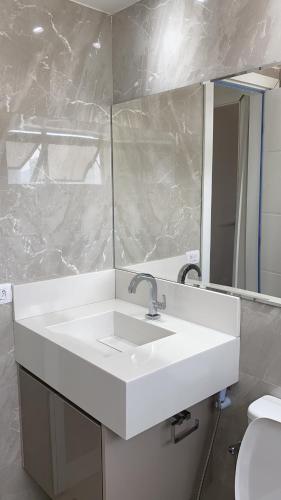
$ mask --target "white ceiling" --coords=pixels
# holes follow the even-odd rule
[[[140,0],[71,0],[73,1],[100,11],[105,12],[109,14],[114,14],[126,8],[133,4],[138,3],[136,2]]]

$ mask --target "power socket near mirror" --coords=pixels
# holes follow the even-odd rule
[[[199,264],[200,262],[200,251],[198,250],[193,250],[186,252],[187,265],[188,264]]]

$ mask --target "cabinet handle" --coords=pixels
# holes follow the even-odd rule
[[[173,417],[172,417],[170,421],[171,425],[172,441],[175,444],[179,443],[194,432],[199,428],[199,419],[195,419],[194,424],[192,427],[178,434],[176,434],[176,428],[177,426],[181,426],[184,422],[189,421],[191,418],[191,414],[189,411],[185,410],[185,411],[181,412]]]

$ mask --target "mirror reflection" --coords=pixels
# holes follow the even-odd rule
[[[136,270],[138,272],[148,272],[166,279],[176,280],[179,270],[186,262],[186,253],[194,249],[200,249],[202,158],[203,160],[203,88],[200,84],[186,88],[138,99],[124,104],[118,104],[113,107],[113,163],[115,202],[115,255],[116,267]]]
[[[280,246],[281,226],[280,222],[281,206],[278,188],[280,181],[279,167],[281,147],[281,136],[279,124],[281,105],[280,72],[279,66],[216,82],[214,86],[214,109],[211,226],[210,281],[213,283],[270,295],[281,297],[281,269]]]
[[[150,273],[157,277],[194,285],[213,285],[281,297],[281,198],[279,192],[281,177],[281,129],[279,125],[281,109],[280,67],[276,65],[269,68],[260,68],[250,73],[193,86],[113,106],[113,141],[115,220],[115,267]]]

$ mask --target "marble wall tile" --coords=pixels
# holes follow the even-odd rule
[[[6,191],[0,189],[0,250],[1,254],[0,269],[0,281],[18,283],[52,278],[72,274],[101,270],[112,267],[112,235],[111,194],[109,190],[85,185],[77,186],[55,185],[40,185],[35,188],[31,186],[11,188]]]
[[[160,92],[219,77],[259,66],[281,61],[281,51],[280,47],[281,37],[280,27],[281,15],[279,0],[204,0],[143,0],[113,16],[114,101],[118,102],[153,93]]]
[[[242,313],[243,334],[241,352],[241,371],[248,374],[256,377],[264,382],[276,385],[281,386],[281,316],[280,309],[263,304],[257,304],[249,302],[245,302],[243,306]]]
[[[115,221],[115,264],[119,267],[182,255],[188,250],[200,248],[201,202],[203,110],[203,88],[199,85],[148,97],[113,106],[113,142]]]
[[[241,440],[247,427],[247,411],[249,404],[263,395],[268,394],[281,398],[281,388],[280,349],[279,344],[281,321],[281,309],[242,300],[241,339],[241,354],[240,379],[238,384],[231,388],[230,394],[232,401],[232,406],[223,411],[219,425],[217,435],[213,449],[201,498],[200,500],[234,500],[235,460],[228,452],[228,446]]]
[[[111,56],[111,17],[90,9],[85,8],[67,0],[34,0],[30,3],[26,0],[1,0],[1,15],[0,24],[1,42],[0,109],[30,116],[40,116],[63,117],[83,121],[91,121],[104,105],[110,105],[112,97]],[[32,32],[35,27],[41,27],[45,30],[41,33]]]
[[[0,273],[0,282],[19,283],[111,268],[113,263],[112,236],[111,143],[112,63],[111,17],[66,0],[0,0],[0,65]],[[18,390],[12,339],[12,307],[1,305],[0,310],[0,500],[42,500],[47,498],[21,468]],[[36,27],[41,27],[41,32],[33,33]]]
[[[0,36],[1,40],[0,109],[0,242],[1,250],[0,279],[15,283],[69,274],[99,270],[112,267],[111,145],[110,107],[112,100],[112,58],[111,17],[65,0],[34,0],[31,5],[27,0],[1,1]],[[41,27],[41,33],[33,33],[36,27]]]

